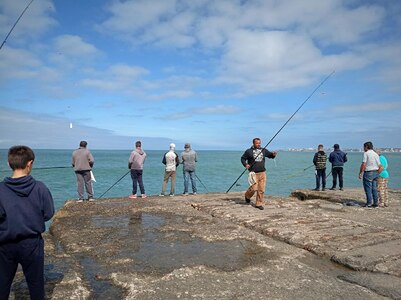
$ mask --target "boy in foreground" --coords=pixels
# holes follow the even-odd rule
[[[13,171],[13,175],[4,179],[0,184],[0,300],[8,299],[10,292],[11,285],[17,270],[18,264],[21,264],[29,290],[31,299],[44,299],[45,295],[44,290],[44,242],[41,235],[45,230],[45,222],[51,219],[54,214],[54,204],[52,196],[47,187],[41,182],[37,181],[30,175],[35,157],[34,153],[28,146],[14,146],[9,149],[8,156],[8,164]]]

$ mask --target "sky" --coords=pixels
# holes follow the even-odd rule
[[[260,137],[263,145],[267,144],[305,100],[302,107],[268,145],[269,150],[316,147],[321,143],[330,148],[336,142],[343,148],[360,148],[365,141],[372,141],[376,147],[401,147],[401,1],[385,0],[327,0],[323,1],[303,0],[124,0],[35,0],[26,11],[0,50],[0,149],[23,143],[35,149],[76,149],[80,140],[86,140],[90,149],[132,149],[136,140],[141,140],[145,149],[167,149],[172,141],[181,149],[185,143],[191,143],[195,150],[242,150],[250,146],[254,137]],[[0,0],[0,41],[4,39],[30,0]]]

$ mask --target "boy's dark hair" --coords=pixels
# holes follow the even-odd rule
[[[141,147],[141,141],[137,141],[135,144],[136,147]]]
[[[23,169],[25,169],[29,161],[34,161],[35,157],[35,155],[32,149],[26,146],[21,145],[17,145],[10,148],[8,152],[8,161],[9,165],[12,170]]]
[[[364,143],[364,147],[365,147],[369,150],[373,149],[373,145],[372,142],[368,141],[370,142],[366,142]]]
[[[87,144],[87,142],[85,141],[81,141],[80,143],[80,147],[86,148]]]

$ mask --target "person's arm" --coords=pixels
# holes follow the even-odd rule
[[[245,151],[243,155],[241,157],[241,162],[243,166],[247,169],[249,169],[250,165],[248,164],[248,160],[247,151]]]
[[[362,179],[363,175],[363,171],[364,172],[366,167],[366,163],[364,162],[363,161],[360,167],[359,178],[360,179]]]
[[[90,167],[92,168],[94,164],[94,158],[90,152],[87,152],[90,154],[88,155],[89,163]]]
[[[46,221],[50,220],[53,216],[55,211],[54,207],[54,203],[53,198],[49,190],[46,186],[43,186],[43,190],[41,194],[42,199],[43,203],[43,215],[44,221]]]
[[[344,156],[344,163],[347,162],[347,153],[345,153]]]
[[[176,167],[180,166],[179,165],[179,157],[175,152],[176,158],[175,156]]]
[[[162,162],[165,166],[167,162],[166,161],[166,152],[163,156]]]
[[[272,159],[274,159],[276,157],[277,153],[276,151],[270,152],[269,150],[265,149],[264,153],[265,157]]]
[[[313,160],[314,165],[316,166],[318,153],[315,153]]]

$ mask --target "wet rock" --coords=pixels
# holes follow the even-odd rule
[[[285,299],[293,298],[306,299],[322,299],[322,290],[326,299],[377,299],[389,297],[398,299],[401,289],[400,281],[401,193],[391,190],[390,208],[369,210],[356,206],[342,205],[348,201],[364,202],[363,190],[356,190],[318,192],[314,191],[298,190],[290,197],[268,197],[264,211],[256,210],[253,205],[246,205],[242,193],[217,194],[213,193],[186,197],[178,196],[165,198],[153,197],[132,200],[127,198],[108,199],[85,203],[68,202],[55,216],[49,233],[45,235],[46,245],[46,257],[45,268],[47,297],[51,299]],[[23,299],[28,295],[22,274],[18,272],[13,288],[12,299]]]

